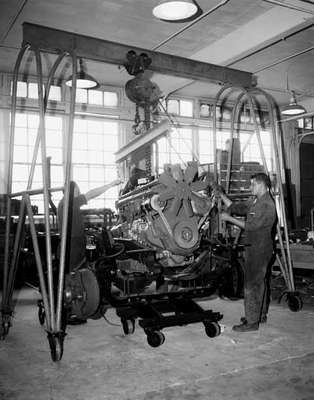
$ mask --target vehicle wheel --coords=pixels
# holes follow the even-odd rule
[[[300,296],[295,294],[288,294],[287,296],[287,300],[288,306],[291,311],[296,312],[301,310],[303,306],[303,302]]]
[[[220,325],[216,322],[208,322],[204,324],[205,326],[205,331],[207,336],[211,338],[213,338],[220,335],[221,331],[221,329]]]
[[[133,319],[121,319],[122,327],[125,335],[133,334],[135,330],[135,320]]]
[[[147,340],[148,344],[152,347],[158,347],[164,343],[165,339],[165,337],[163,333],[159,331],[154,331],[147,334]]]
[[[243,297],[243,287],[244,277],[243,268],[240,262],[236,261],[231,265],[229,267],[225,273],[224,278],[223,276],[220,292],[220,296],[227,298],[230,300],[237,300]]]

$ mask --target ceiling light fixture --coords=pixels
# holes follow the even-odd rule
[[[153,11],[153,15],[157,18],[163,20],[171,22],[179,21],[188,19],[194,16],[199,12],[199,8],[196,3],[192,0],[164,0],[160,1],[158,5],[154,7]]]
[[[95,78],[85,72],[83,66],[83,60],[79,58],[79,70],[76,75],[76,82],[77,88],[81,88],[88,89],[95,88],[99,86],[99,84]],[[72,87],[72,75],[66,80],[65,84],[70,87]]]
[[[284,106],[281,110],[281,114],[291,116],[302,114],[306,113],[307,112],[305,108],[299,104],[298,104],[296,99],[295,92],[293,91],[291,91],[291,98],[289,104],[289,105]]]

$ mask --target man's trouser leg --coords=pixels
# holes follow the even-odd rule
[[[265,290],[265,278],[268,265],[271,257],[266,252],[262,254],[257,254],[251,251],[248,255],[246,262],[245,274],[244,295],[244,302],[245,316],[249,324],[253,323],[260,322],[261,314],[263,305]],[[265,300],[265,308],[266,306],[266,298]]]

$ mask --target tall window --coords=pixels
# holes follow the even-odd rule
[[[240,138],[241,149],[242,155],[242,161],[247,162],[251,161],[254,162],[258,162],[263,165],[260,149],[257,138],[256,134],[249,133],[245,132],[246,133],[241,133]],[[263,145],[263,149],[268,169],[271,171],[274,170],[273,161],[272,143],[271,134],[267,131],[260,131],[261,139]]]
[[[118,149],[118,138],[119,122],[115,120],[111,121],[99,119],[86,119],[76,118],[74,124],[72,162],[73,168],[73,179],[79,186],[82,193],[94,188],[108,183],[117,178],[117,172],[114,154]],[[102,208],[104,207],[114,209],[116,200],[118,196],[118,188],[114,187],[104,193],[104,195],[92,200],[88,204],[88,208]]]
[[[199,160],[201,164],[213,163],[214,159],[213,138],[213,132],[211,129],[199,128],[198,135],[199,140],[198,141],[198,148]],[[230,131],[222,131],[218,130],[216,134],[216,148],[222,150],[226,150],[226,144],[230,137]]]
[[[112,117],[112,121],[97,119],[86,119],[76,118],[73,136],[72,160],[73,166],[73,178],[79,185],[82,193],[110,182],[117,177],[114,154],[118,149],[118,134],[119,122]],[[12,192],[26,190],[32,159],[34,146],[38,130],[39,120],[38,113],[25,112],[16,114],[16,125],[14,146]],[[63,115],[53,116],[47,115],[45,120],[46,128],[46,151],[50,161],[50,167],[51,187],[62,187],[64,183],[64,159],[66,139],[64,135],[65,129],[64,125],[65,120]],[[110,91],[77,89],[76,98],[77,103],[84,103],[85,107],[100,107],[104,112],[104,107],[117,108],[119,103],[118,91]],[[113,188],[106,192],[105,195],[89,202],[88,207],[93,208],[109,207],[114,209],[114,203],[118,196],[118,188]],[[38,99],[38,88],[37,83],[19,81],[17,85],[17,97],[28,99]],[[41,153],[39,148],[32,187],[34,189],[43,187]],[[61,102],[61,86],[50,86],[49,101]],[[43,213],[43,195],[32,196],[32,205],[37,205],[39,213]],[[57,205],[63,195],[62,191],[52,193],[53,202]]]
[[[39,116],[32,113],[17,113],[16,117],[14,147],[13,162],[12,192],[16,192],[26,189],[32,160],[34,147],[39,125]],[[63,124],[62,117],[58,116],[46,116],[46,133],[47,155],[50,159],[51,171],[51,187],[57,187],[62,186],[63,182],[62,154],[63,138]],[[41,152],[39,148],[33,181],[32,188],[43,188],[42,173],[42,167]],[[40,213],[43,213],[43,202],[42,195],[32,196],[32,204],[37,205]],[[58,202],[63,193],[53,193],[53,199]]]
[[[164,164],[170,163],[171,164],[181,164],[182,166],[187,162],[193,160],[193,152],[194,154],[193,145],[193,133],[192,129],[188,128],[180,128],[176,129],[172,129],[168,135],[157,140],[156,144],[158,164],[158,171],[160,174],[163,170]]]
[[[172,164],[181,164],[193,160],[192,129],[187,129],[180,128],[172,130],[169,139],[171,144],[170,153],[170,160]]]

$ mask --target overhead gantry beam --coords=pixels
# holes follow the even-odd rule
[[[23,23],[23,45],[29,44],[32,47],[50,53],[59,53],[60,51],[75,52],[78,57],[111,64],[124,65],[127,60],[126,55],[131,49],[138,54],[145,53],[151,58],[152,62],[148,69],[158,73],[196,80],[207,81],[223,84],[227,83],[236,86],[241,86],[247,88],[255,86],[255,77],[249,72],[234,69],[167,54],[109,41],[51,28],[29,23]]]

